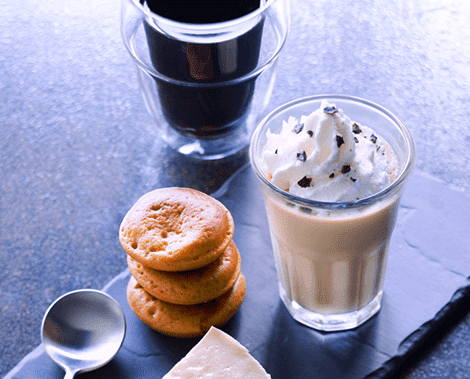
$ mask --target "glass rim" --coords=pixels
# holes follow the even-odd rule
[[[121,37],[128,52],[135,63],[147,74],[159,80],[172,84],[180,86],[199,87],[229,86],[251,80],[260,75],[267,69],[274,64],[286,42],[290,27],[290,17],[288,14],[286,21],[287,23],[285,33],[280,33],[280,37],[275,49],[266,59],[253,70],[239,77],[225,81],[217,82],[188,82],[175,79],[162,74],[147,64],[140,58],[131,41],[126,37],[125,26],[124,13],[121,14]],[[139,0],[122,0],[129,3],[145,15],[153,20],[158,20],[170,26],[182,26],[187,30],[203,30],[207,30],[209,35],[213,33],[215,29],[223,28],[227,29],[249,21],[257,17],[277,2],[283,1],[287,3],[290,0],[266,0],[262,6],[256,10],[246,15],[236,19],[218,23],[206,24],[197,24],[183,23],[171,20],[155,14],[144,8]]]
[[[258,125],[255,130],[251,139],[249,150],[250,161],[256,175],[269,190],[289,201],[296,204],[311,208],[316,208],[333,210],[359,208],[376,202],[401,188],[411,172],[414,164],[415,154],[415,149],[412,137],[409,131],[401,121],[392,113],[385,108],[368,100],[353,96],[337,94],[323,94],[303,97],[286,103],[271,111]],[[382,190],[372,195],[358,200],[339,202],[329,202],[306,199],[283,190],[273,184],[262,172],[255,157],[255,151],[257,148],[261,130],[265,130],[265,127],[270,120],[284,111],[296,105],[313,101],[324,100],[324,99],[349,101],[367,106],[376,110],[390,118],[396,125],[402,134],[407,145],[408,154],[402,169],[395,180]]]
[[[129,0],[149,18],[170,26],[177,27],[183,30],[202,32],[212,33],[216,30],[223,28],[229,28],[246,22],[256,17],[261,13],[262,13],[274,3],[281,0],[265,0],[259,8],[248,14],[232,20],[214,23],[199,24],[193,23],[185,23],[172,20],[156,14],[147,9],[142,5],[140,0]]]

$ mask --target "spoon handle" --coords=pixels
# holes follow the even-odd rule
[[[64,377],[64,379],[72,379],[76,376],[75,375],[76,372],[69,369],[65,369],[66,373]]]

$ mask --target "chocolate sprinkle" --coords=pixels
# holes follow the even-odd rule
[[[349,178],[352,180],[350,181],[356,182],[357,179],[355,178],[351,178],[353,177]]]
[[[305,207],[300,207],[300,211],[307,214],[311,214],[312,212],[313,211],[309,208]]]
[[[323,110],[323,112],[328,114],[333,115],[333,114],[338,112],[338,110],[333,106],[328,106],[330,107],[325,107]]]
[[[338,148],[340,148],[343,143],[344,145],[344,140],[342,136],[338,135],[336,135],[336,140]]]
[[[335,177],[335,173],[333,173],[329,175],[329,178],[334,178]]]
[[[310,187],[311,186],[312,178],[305,176],[296,183],[302,188]]]
[[[373,133],[370,138],[371,142],[375,144],[377,142],[377,138]]]
[[[360,127],[357,123],[354,123],[352,126],[353,132],[354,134],[358,134],[362,133],[362,131]]]
[[[358,141],[357,137],[354,136],[354,139],[355,143],[359,143],[359,139]]]
[[[307,134],[311,137],[313,137],[314,134],[312,130],[307,130]]]
[[[298,134],[302,131],[304,127],[304,123],[300,123],[302,124],[296,124],[294,128],[294,132],[297,134]]]
[[[277,154],[278,154],[278,149],[276,149],[274,153]]]
[[[344,165],[341,170],[341,173],[344,174],[348,173],[351,170],[350,165]]]
[[[307,152],[303,151],[299,153],[297,153],[297,159],[303,162],[305,162],[307,157],[306,158],[306,153]]]

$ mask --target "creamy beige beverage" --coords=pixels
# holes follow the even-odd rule
[[[397,199],[363,212],[352,212],[348,215],[318,214],[311,213],[305,208],[294,207],[267,197],[266,206],[271,233],[279,280],[287,296],[304,308],[320,313],[342,313],[351,312],[361,308],[369,303],[382,291],[388,247],[398,208]]]
[[[304,115],[287,116],[288,106],[268,117],[255,133],[250,150],[252,164],[261,182],[272,240],[281,297],[291,314],[299,321],[320,330],[340,330],[356,327],[380,310],[389,243],[396,220],[403,179],[404,166],[411,170],[412,146],[408,149],[408,159],[403,158],[402,140],[383,128],[390,141],[381,137],[381,130],[376,131],[373,125],[363,125],[360,120],[351,120],[334,101],[314,99],[315,108]],[[378,119],[378,130],[391,121],[376,118],[377,109],[372,109],[373,120]],[[354,107],[354,100],[347,98],[345,103],[349,108]],[[364,104],[359,104],[359,110],[368,111]],[[276,125],[283,113],[282,126]],[[359,118],[362,112],[356,112]]]

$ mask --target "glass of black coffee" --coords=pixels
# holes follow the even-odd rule
[[[229,156],[247,147],[253,130],[269,99],[274,82],[277,58],[285,41],[289,26],[288,0],[216,0],[123,0],[121,32],[124,42],[136,65],[139,80],[146,106],[155,121],[151,129],[158,132],[171,147],[183,154],[200,159],[217,159]]]

